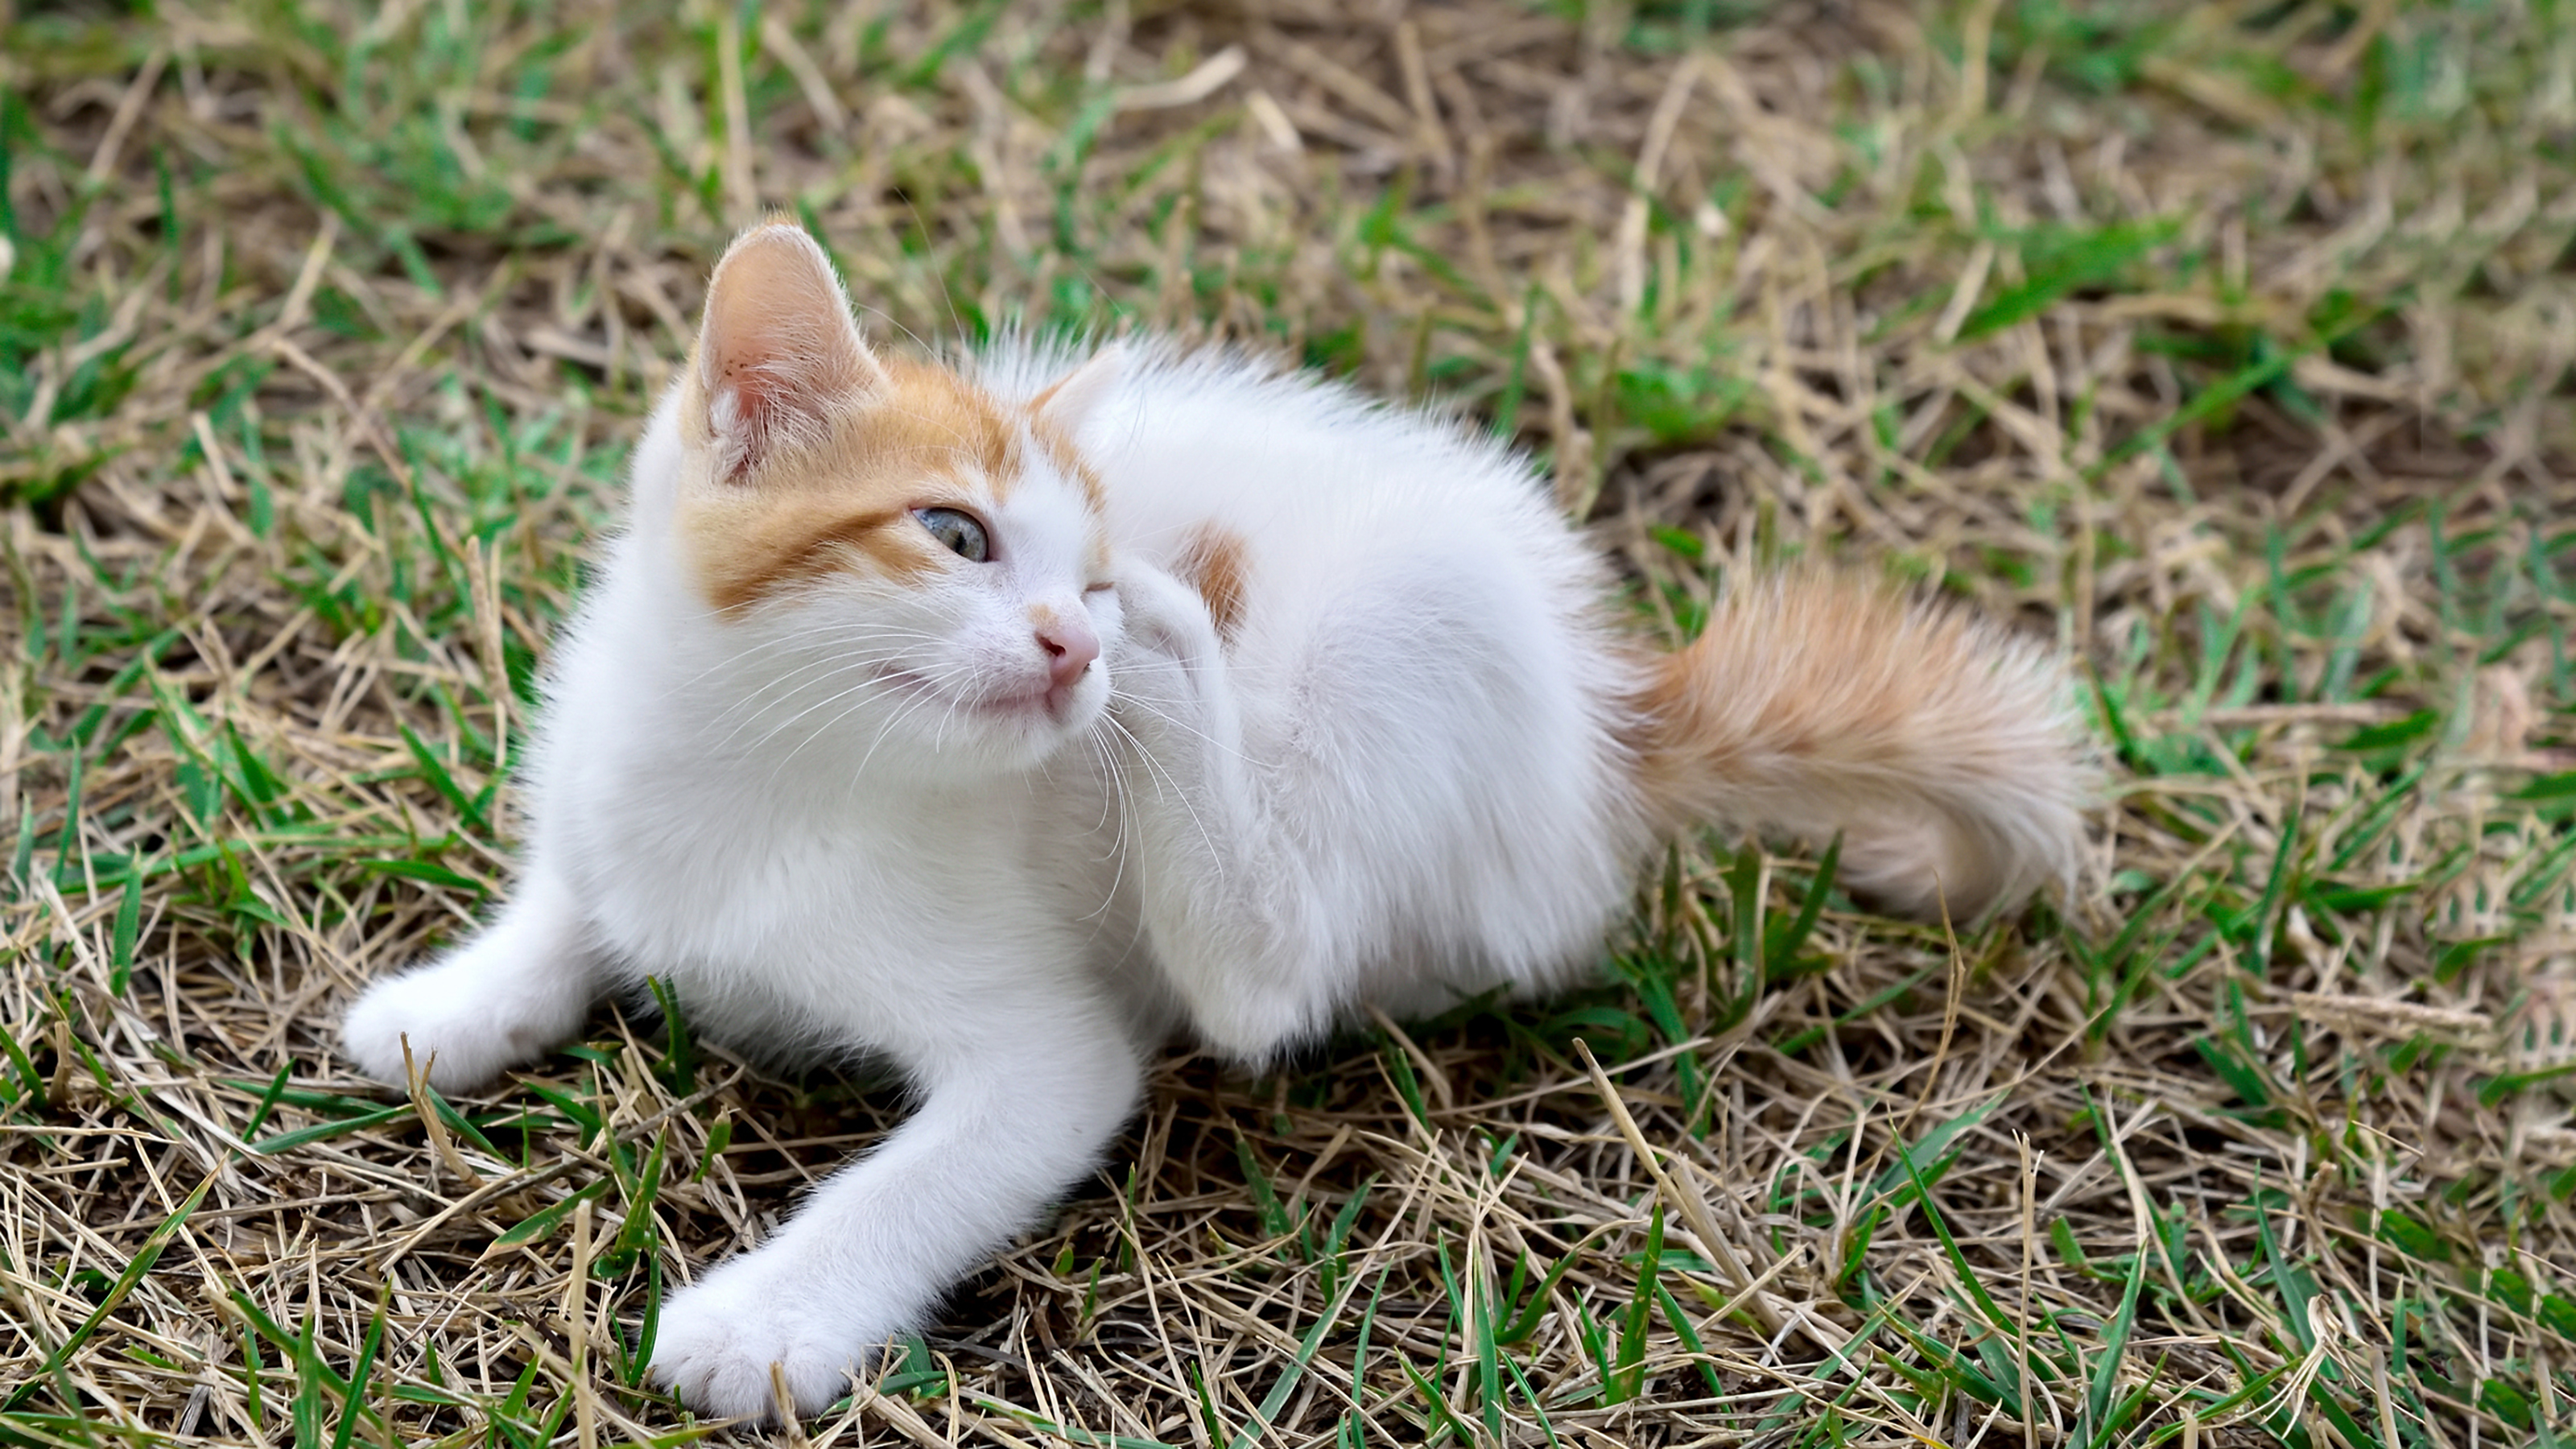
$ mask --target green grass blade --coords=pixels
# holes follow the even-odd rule
[[[2104,1445],[2116,1430],[2111,1412],[2118,1371],[2133,1329],[2148,1259],[2147,1244],[2141,1241],[2122,1294],[2120,1305],[2106,1330],[2103,1351],[2087,1390],[2087,1421],[2091,1429],[2088,1446]]]

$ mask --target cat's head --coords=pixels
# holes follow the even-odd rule
[[[732,740],[937,770],[1025,768],[1093,725],[1109,696],[1106,660],[1120,627],[1097,478],[1071,444],[1083,416],[1116,379],[1116,354],[1105,353],[1030,401],[1003,401],[946,367],[873,354],[863,343],[829,259],[798,226],[770,223],[737,239],[711,280],[702,329],[676,399],[681,449],[669,530],[689,585],[737,649],[726,673],[745,694]]]

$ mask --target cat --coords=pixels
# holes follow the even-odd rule
[[[634,455],[629,518],[555,656],[527,779],[530,827],[514,894],[470,941],[363,994],[345,1018],[346,1053],[372,1077],[469,1089],[571,1037],[600,997],[660,977],[704,1034],[772,1059],[877,1059],[902,1072],[920,1105],[881,1145],[821,1185],[771,1239],[701,1274],[661,1308],[651,1372],[699,1412],[757,1416],[814,1412],[847,1391],[851,1374],[1087,1172],[1138,1105],[1145,1061],[1176,1033],[1255,1067],[1325,1035],[1359,1009],[1426,1014],[1493,986],[1544,993],[1592,970],[1645,862],[1675,833],[1713,822],[1843,840],[1840,878],[1855,894],[1909,915],[1970,919],[2071,877],[2083,839],[2086,757],[2050,652],[1965,615],[1827,572],[1784,573],[1727,591],[1692,645],[1660,654],[1620,623],[1611,573],[1519,455],[1463,428],[1236,357],[1145,345],[1072,353],[1007,340],[949,366],[871,350],[824,251],[791,223],[741,235],[712,274],[699,339]]]

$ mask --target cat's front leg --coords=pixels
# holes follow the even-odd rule
[[[350,1008],[343,1026],[344,1049],[364,1074],[397,1086],[406,1082],[405,1045],[408,1041],[412,1066],[442,1090],[470,1089],[488,1082],[509,1067],[531,1061],[574,1034],[602,987],[597,958],[585,938],[584,921],[569,884],[539,858],[530,861],[509,903],[488,925],[440,959],[375,984]]]
[[[652,1356],[653,1375],[701,1414],[767,1416],[774,1410],[773,1364],[799,1415],[816,1413],[846,1392],[851,1378],[892,1335],[918,1327],[941,1294],[1024,1228],[1085,1173],[1136,1106],[1141,1082],[1140,1057],[1114,1013],[1099,1003],[1075,999],[1043,1000],[1024,992],[937,1024],[933,1034],[907,1042],[902,1063],[925,1093],[921,1109],[874,1151],[823,1183],[774,1239],[717,1267],[671,1297],[661,1310]]]

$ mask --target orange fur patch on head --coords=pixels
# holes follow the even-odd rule
[[[1087,505],[1096,512],[1104,506],[1105,496],[1100,476],[1078,449],[1069,436],[1041,411],[1033,408],[1028,420],[1030,436],[1036,441],[1056,470],[1080,490]]]
[[[1176,563],[1175,574],[1197,591],[1206,603],[1221,638],[1231,643],[1239,630],[1245,601],[1246,569],[1246,542],[1239,534],[1208,523],[1194,531]]]
[[[1113,342],[1036,394],[1025,406],[1032,433],[1061,473],[1078,484],[1095,512],[1104,505],[1100,479],[1073,443],[1075,435],[1113,389],[1126,366],[1123,346]]]
[[[944,367],[885,358],[885,383],[833,414],[828,432],[813,441],[781,449],[736,482],[712,474],[710,457],[696,458],[681,492],[676,529],[704,598],[720,610],[738,611],[819,577],[859,567],[893,579],[915,579],[958,561],[911,520],[914,508],[957,506],[983,517],[1009,491],[1025,465],[1021,442],[1026,424],[973,385]]]

